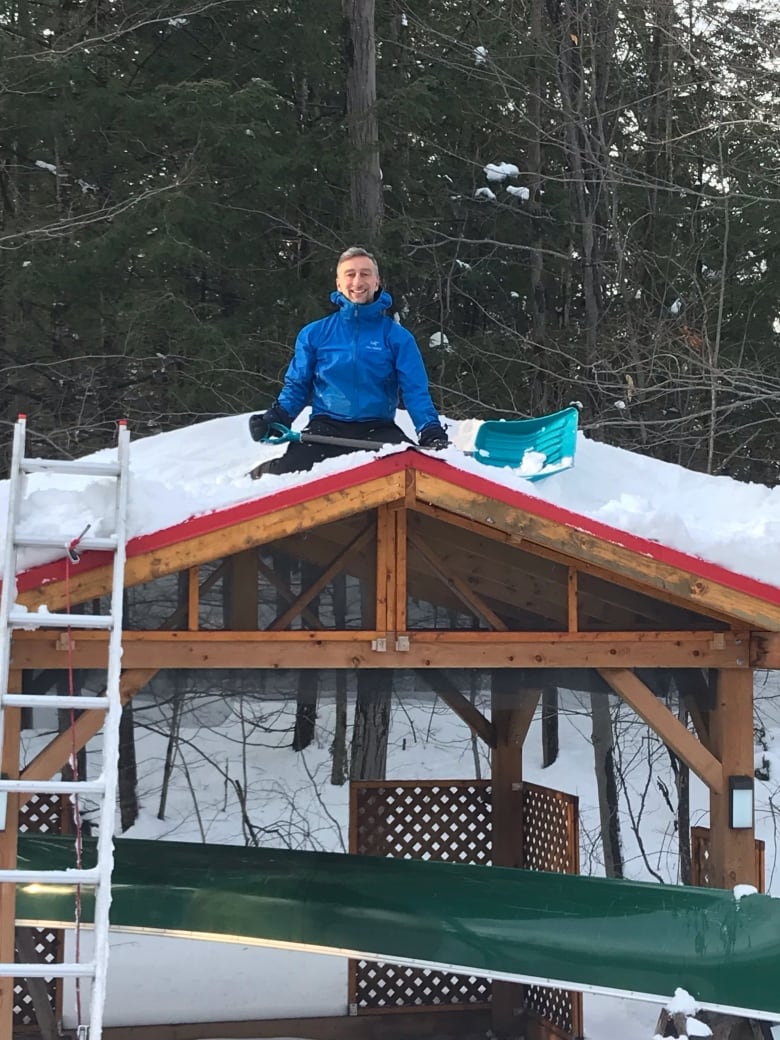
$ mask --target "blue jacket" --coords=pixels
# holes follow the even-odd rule
[[[390,295],[383,290],[377,299],[369,304],[355,305],[339,292],[332,292],[330,300],[340,308],[336,313],[306,325],[297,337],[293,359],[287,371],[278,402],[293,420],[308,403],[312,405],[312,413],[342,421],[393,420],[399,401],[399,391],[417,431],[440,421],[430,396],[424,363],[414,337],[384,312],[393,303]]]

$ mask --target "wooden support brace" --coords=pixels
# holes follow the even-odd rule
[[[711,790],[722,791],[723,781],[720,763],[633,672],[627,669],[598,669],[599,674],[637,713],[648,725]]]

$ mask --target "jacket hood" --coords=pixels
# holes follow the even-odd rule
[[[344,317],[352,317],[354,312],[354,316],[361,319],[379,317],[389,308],[392,307],[393,301],[391,295],[382,288],[377,298],[370,303],[356,305],[339,291],[333,291],[330,296],[331,302],[338,307]]]

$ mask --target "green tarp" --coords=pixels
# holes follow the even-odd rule
[[[111,918],[113,926],[288,944],[387,960],[441,966],[480,976],[560,985],[578,989],[628,992],[637,997],[669,1000],[680,987],[702,1006],[780,1020],[780,900],[756,894],[738,899],[728,891],[588,878],[503,868],[331,854],[120,839],[117,843]],[[74,898],[67,886],[19,885],[16,918],[53,923],[73,922]],[[21,836],[20,865],[58,870],[73,866],[73,839]],[[90,920],[90,899],[82,912]]]

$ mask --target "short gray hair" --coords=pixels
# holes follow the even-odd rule
[[[341,264],[355,257],[366,257],[371,261],[374,267],[377,277],[379,276],[379,267],[378,262],[375,256],[362,247],[358,246],[352,246],[343,251],[338,258],[336,268],[340,267]]]

